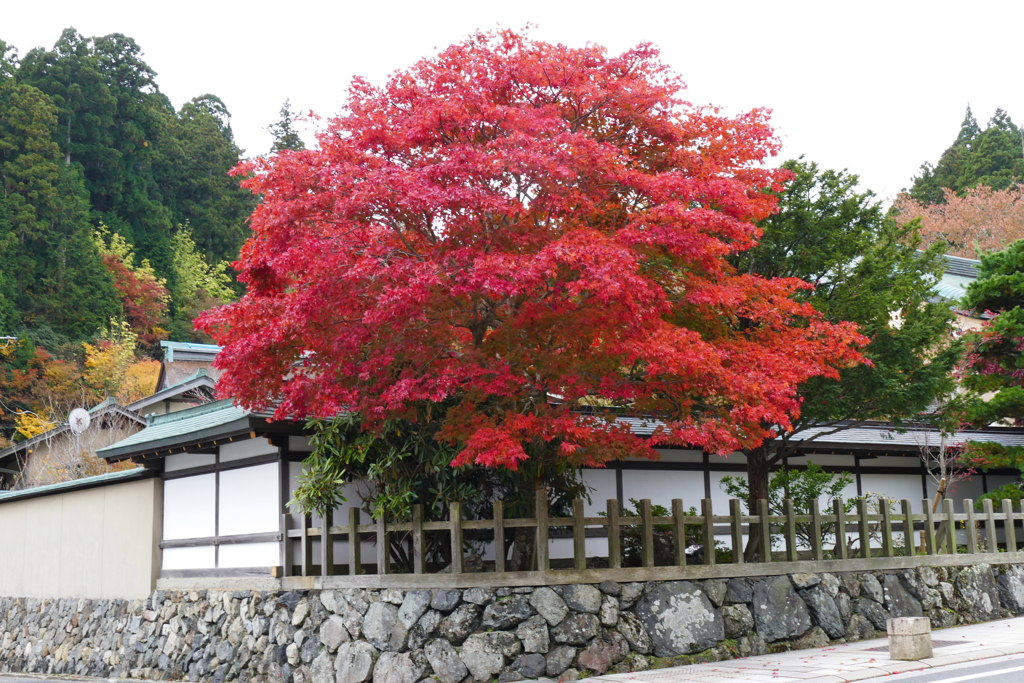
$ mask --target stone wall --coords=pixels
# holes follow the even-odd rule
[[[560,586],[554,587],[414,591],[357,589],[275,593],[243,591],[156,592],[146,600],[57,600],[0,598],[0,671],[50,673],[175,680],[355,683],[371,680],[388,683],[507,681],[548,677],[569,680],[591,673],[617,672],[729,658],[881,636],[888,616],[928,615],[934,628],[1024,614],[1024,567],[977,565],[971,567],[823,574],[796,574],[766,578]]]

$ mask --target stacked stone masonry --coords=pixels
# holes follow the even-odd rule
[[[170,680],[317,683],[394,683],[500,681],[547,678],[568,681],[591,673],[621,672],[809,647],[882,636],[889,616],[928,616],[934,628],[1024,614],[1024,567],[977,565],[965,568],[923,568],[914,570],[786,575],[766,578],[556,586],[552,587],[410,591],[355,589],[273,593],[244,591],[157,592],[143,601],[0,599],[0,671]]]

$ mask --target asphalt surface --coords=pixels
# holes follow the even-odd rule
[[[1024,655],[1013,655],[960,664],[953,664],[931,669],[868,679],[864,679],[861,683],[925,683],[956,683],[974,681],[989,683],[1019,683],[1024,680]]]

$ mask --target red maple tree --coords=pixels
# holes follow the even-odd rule
[[[286,152],[239,166],[247,187],[264,198],[252,216],[252,234],[236,265],[249,291],[241,300],[203,314],[197,324],[222,344],[220,391],[250,408],[278,402],[277,416],[328,416],[356,410],[369,430],[390,417],[410,417],[423,403],[444,406],[440,437],[462,446],[455,463],[515,468],[528,458],[554,457],[591,465],[626,455],[653,455],[656,444],[686,444],[723,454],[766,438],[765,424],[787,425],[800,408],[796,388],[801,381],[858,362],[861,339],[852,324],[831,324],[789,296],[806,284],[794,279],[766,279],[733,270],[727,256],[752,246],[760,233],[753,223],[772,213],[783,173],[760,164],[778,145],[761,109],[732,118],[681,101],[682,83],[646,44],[611,57],[601,47],[568,48],[504,31],[477,35],[394,75],[382,89],[356,79],[345,111],[326,125],[317,149]],[[651,440],[632,434],[613,409],[659,420]]]

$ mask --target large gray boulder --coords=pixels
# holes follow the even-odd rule
[[[529,597],[529,603],[537,612],[541,616],[545,619],[550,626],[555,626],[561,622],[568,614],[569,610],[565,602],[561,596],[550,587],[539,587]]]
[[[890,574],[883,577],[882,581],[885,603],[891,618],[904,617],[916,617],[925,616],[920,600],[909,591],[904,581],[898,575]]]
[[[687,581],[672,581],[655,585],[637,603],[635,613],[651,638],[656,656],[668,657],[699,652],[712,647],[724,639],[724,624],[721,616],[703,591],[694,584]]]
[[[533,614],[533,610],[526,595],[514,595],[505,598],[501,598],[485,608],[482,620],[482,628],[487,629],[503,630],[515,626],[529,618]]]
[[[1016,566],[1009,566],[997,578],[998,591],[1003,607],[1018,615],[1024,613],[1024,568]]]
[[[581,667],[599,674],[603,674],[615,664],[623,660],[629,652],[629,645],[622,635],[614,631],[606,631],[590,642],[577,656],[577,664]]]
[[[953,582],[957,592],[962,598],[968,611],[970,621],[984,621],[994,619],[1000,613],[1000,606],[998,589],[991,566],[986,564],[981,564],[964,568],[958,572]]]
[[[597,614],[599,612],[602,602],[602,595],[598,588],[587,584],[574,584],[560,587],[560,592],[567,606],[573,611]]]
[[[436,639],[429,642],[424,649],[424,653],[437,679],[443,683],[458,683],[467,677],[469,671],[453,647],[446,639]]]
[[[407,628],[399,619],[399,608],[393,604],[386,602],[374,602],[370,606],[365,615],[363,623],[363,635],[366,640],[380,651],[401,651],[405,645],[408,632]]]
[[[752,606],[756,632],[767,642],[799,637],[811,628],[811,619],[806,605],[794,591],[792,582],[785,576],[779,576],[754,583]]]
[[[576,645],[583,645],[598,634],[600,630],[600,623],[598,617],[592,614],[572,614],[550,630],[550,636],[556,643]]]
[[[834,639],[843,637],[846,631],[842,614],[834,599],[829,593],[827,588],[821,585],[817,585],[811,588],[799,592],[801,596],[810,610],[814,620],[830,638]]]
[[[381,683],[415,683],[423,678],[427,670],[427,661],[422,651],[400,653],[394,652],[385,652],[380,655],[373,670],[373,681]]]
[[[343,644],[339,649],[336,657],[335,668],[336,679],[337,683],[364,683],[371,679],[378,652],[372,645],[366,642],[358,641]]]
[[[481,607],[471,603],[464,603],[456,608],[446,617],[440,623],[437,629],[438,635],[456,645],[460,644],[472,633],[476,631],[480,623]]]
[[[506,658],[521,653],[521,645],[514,634],[506,632],[495,632],[491,633],[479,633],[468,636],[460,651],[460,657],[474,679],[480,681],[489,681],[494,677],[505,667]]]

